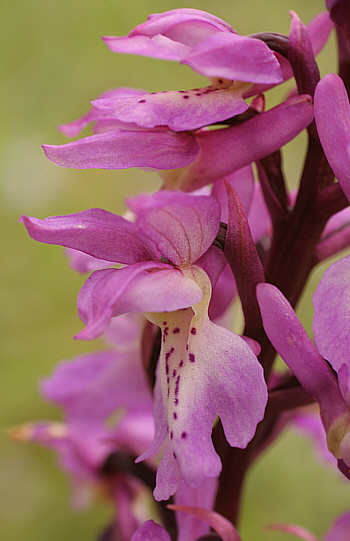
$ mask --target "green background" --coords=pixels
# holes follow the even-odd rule
[[[77,171],[60,169],[46,160],[40,144],[63,144],[67,139],[54,128],[59,124],[73,120],[86,112],[90,101],[106,90],[119,86],[134,86],[151,91],[192,88],[207,84],[204,79],[186,67],[169,62],[112,54],[100,39],[101,35],[124,35],[147,18],[147,14],[183,7],[203,9],[225,19],[242,35],[262,31],[289,32],[289,10],[295,10],[305,23],[325,7],[323,0],[264,0],[226,1],[192,0],[187,3],[167,0],[130,0],[123,2],[116,0],[0,0],[1,77],[0,90],[2,127],[0,135],[1,214],[1,278],[0,283],[1,385],[0,538],[9,541],[53,541],[94,540],[112,513],[101,502],[82,513],[72,512],[69,501],[69,485],[64,474],[57,469],[53,453],[35,446],[8,442],[3,434],[6,428],[34,419],[60,419],[60,413],[41,399],[37,389],[38,381],[49,374],[58,361],[98,347],[97,343],[76,342],[71,337],[83,327],[76,314],[76,297],[84,278],[69,270],[62,248],[38,244],[31,240],[18,220],[22,213],[39,217],[74,212],[93,207],[101,207],[118,214],[124,211],[123,199],[127,195],[158,189],[160,185],[158,174],[134,169],[126,171]],[[350,486],[337,473],[317,463],[308,441],[294,434],[286,434],[265,454],[250,473],[246,488],[242,524],[242,541],[281,541],[289,535],[264,531],[262,526],[275,522],[299,523],[321,537],[340,512],[350,507]],[[305,135],[286,147],[285,166],[291,186],[296,184],[304,151]],[[311,295],[322,272],[322,268],[315,273],[299,310],[300,316],[311,333]],[[336,70],[334,35],[320,58],[321,74]],[[268,105],[285,95],[286,87],[272,92]]]

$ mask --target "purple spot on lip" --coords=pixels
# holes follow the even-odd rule
[[[173,431],[171,431],[170,435],[170,439],[173,439]]]
[[[185,95],[184,94],[183,99],[188,99],[189,97],[189,95]]]
[[[191,332],[192,335],[196,335],[196,331],[197,332],[195,327],[192,327],[190,332]]]
[[[182,431],[181,438],[184,439],[187,437],[187,433],[184,431],[183,433]]]
[[[139,99],[138,103],[143,103],[147,101],[144,99],[140,100]]]
[[[180,368],[184,365],[184,361],[182,359],[179,364],[179,368]]]
[[[174,351],[174,347],[171,347],[169,351],[168,352],[167,351],[165,355],[165,359],[167,362],[170,356]]]
[[[174,404],[176,407],[179,403],[179,400],[176,398],[175,397]]]
[[[172,332],[174,333],[172,334],[178,334],[180,332],[180,328],[176,327],[175,327]]]
[[[189,353],[189,361],[192,363],[196,362],[195,361],[195,355],[193,353]]]
[[[173,417],[175,421],[177,418],[177,413],[175,412],[173,412]]]
[[[167,325],[167,322],[165,321],[164,320],[163,325]]]
[[[174,349],[173,346],[167,353],[166,351],[165,357],[166,373],[168,376],[169,372],[169,364],[168,359],[169,361],[169,356],[173,353]]]
[[[189,347],[188,343],[187,345],[186,343],[186,351],[188,351]]]
[[[180,375],[178,375],[178,376],[175,383],[175,387],[174,392],[176,398],[179,392]]]
[[[177,453],[173,452],[173,456],[175,460],[177,457],[176,458],[176,454]]]
[[[197,93],[194,95],[198,96],[201,96],[201,93]]]
[[[174,378],[175,377],[177,372],[176,373],[176,369],[174,369],[173,372],[172,377]]]

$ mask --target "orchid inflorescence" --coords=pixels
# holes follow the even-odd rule
[[[320,416],[313,415],[312,425],[325,428],[321,437],[342,474],[350,480],[350,255],[337,260],[325,273],[314,296],[314,344],[293,312],[314,266],[350,246],[350,6],[345,0],[328,0],[327,9],[306,26],[292,12],[290,36],[267,32],[241,37],[229,24],[205,11],[180,9],[152,15],[125,37],[104,37],[110,51],[181,62],[209,79],[208,86],[191,90],[148,93],[134,88],[112,89],[93,101],[91,110],[82,118],[58,128],[72,138],[93,121],[93,135],[59,146],[44,145],[45,156],[60,167],[119,169],[138,167],[158,170],[163,181],[160,191],[128,198],[125,218],[98,208],[42,219],[24,216],[20,218],[32,239],[65,247],[73,269],[89,275],[78,296],[78,314],[86,326],[75,337],[86,341],[103,337],[109,348],[59,363],[52,376],[42,382],[41,390],[46,399],[62,407],[65,423],[33,422],[13,430],[17,438],[50,447],[58,453],[61,467],[71,476],[76,503],[83,503],[86,487],[104,486],[115,504],[115,515],[101,538],[107,541],[197,541],[204,538],[239,541],[237,528],[244,477],[250,465],[289,423],[307,420],[307,405],[318,404]],[[307,129],[308,145],[298,189],[289,194],[284,177],[281,147]],[[339,74],[329,73],[321,79],[315,57],[325,45],[334,26],[338,38]],[[296,86],[284,101],[266,111],[264,93],[294,76]],[[350,539],[350,513],[345,513],[335,523],[324,539],[335,541]],[[230,311],[234,300],[239,298],[245,322],[242,337],[230,329]],[[149,501],[152,492],[158,508],[146,523],[134,506],[136,500]],[[315,539],[312,534],[297,525],[271,525],[303,539]],[[283,374],[275,369],[276,351],[286,364]]]

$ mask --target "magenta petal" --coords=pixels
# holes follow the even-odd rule
[[[346,208],[332,216],[328,221],[324,229],[320,240],[316,248],[315,254],[317,262],[320,262],[327,258],[337,254],[350,246],[350,207],[346,207]]]
[[[177,266],[187,266],[194,263],[209,249],[216,237],[220,224],[220,205],[214,196],[196,196],[178,192],[165,190],[152,195],[142,195],[127,199],[128,206],[137,216],[136,225],[154,244],[160,254]]]
[[[71,441],[82,460],[92,468],[99,466],[109,453],[113,451],[115,446],[111,436],[113,429],[106,426],[107,418],[119,408],[127,412],[123,419],[126,425],[128,416],[133,413],[151,416],[152,406],[152,398],[145,375],[141,365],[139,347],[136,345],[122,351],[107,351],[92,353],[78,357],[72,361],[61,362],[56,368],[52,376],[42,382],[41,389],[46,399],[63,407],[69,430],[69,436]],[[123,444],[134,450],[134,441],[124,439]],[[148,436],[148,441],[152,436],[152,431]]]
[[[133,131],[122,130],[118,131],[112,131],[90,136],[81,140],[59,146],[43,145],[46,156],[54,163],[62,167],[72,167],[78,169],[94,168],[109,169],[121,169],[133,167],[149,167],[157,169],[172,169],[187,166],[196,158],[198,151],[198,146],[194,137],[185,133],[176,133],[168,131]]]
[[[188,53],[190,48],[180,43],[175,43],[171,40],[163,36],[158,35],[151,39],[146,36],[140,35],[135,35],[133,36],[120,37],[108,36],[103,37],[103,40],[112,52],[136,55],[172,61],[179,61]]]
[[[109,269],[97,271],[91,275],[79,293],[78,300],[79,317],[86,323],[87,327],[76,336],[80,339],[89,340],[96,338],[103,333],[112,317],[131,312],[160,312],[180,310],[200,301],[203,293],[193,280],[184,276],[181,271],[163,263],[151,262],[144,262],[120,269]],[[147,272],[153,270],[157,272]]]
[[[114,52],[138,55],[162,59],[179,61],[189,53],[192,47],[204,40],[214,33],[219,32],[235,32],[229,24],[215,16],[200,10],[192,9],[176,9],[163,13],[150,15],[147,21],[134,28],[127,37],[107,37],[103,38],[108,47]]]
[[[242,96],[241,92],[230,88],[218,89],[208,87],[199,89],[184,91],[168,91],[150,94],[139,97],[123,99],[101,99],[94,101],[93,105],[112,118],[116,118],[123,123],[134,123],[144,128],[153,128],[159,126],[166,126],[176,132],[197,129],[201,127],[221,121],[244,112],[248,107]]]
[[[350,295],[350,256],[347,256],[333,264],[325,273],[313,297],[315,313],[313,324],[313,328],[316,344],[323,357],[328,360],[337,372],[344,362],[349,367],[350,353],[350,305],[349,301]]]
[[[227,261],[222,250],[218,246],[212,245],[202,257],[196,261],[196,265],[204,270],[208,276],[211,282],[212,288],[216,287],[218,281],[221,277],[227,263]],[[222,311],[225,309],[226,301],[230,302],[231,296],[231,292],[229,288],[226,293],[228,299],[222,299],[223,302]],[[232,280],[226,283],[231,285],[233,284]]]
[[[334,74],[327,74],[319,83],[316,88],[315,95],[315,118],[320,140],[328,161],[346,196],[350,201],[350,154],[349,150],[350,136],[350,112],[349,99],[344,85],[340,77]]]
[[[207,12],[200,10],[188,8],[180,8],[157,14],[151,14],[146,22],[136,27],[131,31],[130,35],[146,35],[150,37],[160,34],[167,36],[171,39],[184,43],[191,46],[205,39],[214,32],[234,32],[231,26],[221,19]]]
[[[22,216],[21,220],[26,227],[31,238],[40,242],[59,245],[81,251],[96,258],[119,263],[130,264],[159,258],[156,248],[139,230],[136,225],[119,216],[100,209],[92,209],[69,215],[52,217],[41,220],[31,217]]]
[[[283,295],[275,286],[266,283],[257,285],[257,296],[265,330],[273,346],[298,379],[302,386],[314,397],[318,400],[322,400],[323,391],[328,385],[330,393],[333,388],[339,389],[332,371],[314,346],[289,303]]]
[[[231,33],[215,33],[193,48],[189,55],[182,62],[187,64],[195,71],[209,77],[221,77],[225,79],[239,81],[270,84],[279,83],[283,81],[279,63],[273,53],[263,41],[257,39],[241,36]]]
[[[87,273],[102,269],[111,266],[115,266],[115,262],[108,261],[95,258],[94,257],[74,249],[67,248],[65,251],[65,255],[68,257],[70,267],[78,272],[83,273]]]
[[[346,436],[349,420],[349,411],[340,393],[337,377],[328,364],[318,352],[305,331],[291,306],[279,290],[270,284],[258,284],[257,293],[265,330],[272,344],[307,392],[319,402],[322,421],[327,433],[327,444],[329,449],[336,458],[343,458],[349,464],[348,460],[344,456],[347,440]]]
[[[264,198],[260,184],[256,183],[254,186],[254,190],[251,203],[248,214],[248,221],[254,243],[256,244],[265,236],[269,237],[272,233],[272,226],[271,217],[268,211]]]
[[[329,16],[328,12],[326,11],[317,15],[308,23],[307,28],[308,33],[311,40],[313,51],[315,56],[321,51],[327,42],[331,31],[334,25]]]
[[[349,538],[350,530],[350,512],[348,511],[340,516],[335,522],[325,536],[324,541],[345,541]]]
[[[89,123],[104,120],[106,119],[106,115],[105,111],[92,107],[89,112],[82,117],[72,122],[60,125],[58,129],[68,137],[76,137]],[[143,90],[125,87],[119,88],[108,91],[99,96],[100,99],[123,98],[133,96],[139,96],[147,93]]]
[[[176,506],[189,506],[209,510],[213,508],[215,503],[215,499],[218,483],[217,479],[207,479],[200,488],[194,488],[190,487],[183,482],[180,482],[174,498]],[[197,539],[209,533],[209,525],[200,518],[190,514],[181,512],[176,514],[178,529],[178,536],[177,541],[187,541]]]
[[[131,539],[131,541],[171,541],[170,537],[166,530],[161,526],[152,520],[149,520],[143,524],[134,534]]]
[[[343,363],[340,367],[337,372],[338,374],[338,380],[340,391],[345,402],[350,411],[350,369],[348,365],[348,364]]]
[[[292,139],[313,121],[313,109],[311,96],[299,95],[273,108],[238,126],[210,131],[200,131],[196,138],[200,147],[199,155],[189,167],[182,170],[172,179],[172,184],[186,191],[192,191],[221,178],[252,162],[260,159],[280,148]]]
[[[253,168],[250,164],[230,174],[225,176],[225,180],[234,187],[241,199],[247,213],[248,211],[253,197],[255,186]],[[220,203],[222,211],[221,216],[221,221],[227,223],[228,218],[227,197],[227,192],[222,178],[214,183],[212,194],[217,198]]]

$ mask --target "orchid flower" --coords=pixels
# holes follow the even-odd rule
[[[329,450],[338,460],[339,469],[349,477],[350,461],[350,399],[349,370],[347,364],[342,364],[338,369],[336,363],[332,364],[337,373],[333,371],[307,335],[291,306],[280,291],[274,286],[270,284],[259,284],[257,288],[257,295],[265,330],[272,344],[304,388],[319,404],[321,417],[327,436],[327,445]],[[337,326],[333,330],[333,340],[338,344]]]
[[[148,21],[138,26],[125,38],[103,38],[113,51],[162,58],[170,60],[179,59],[212,80],[212,87],[183,91],[168,91],[148,93],[142,90],[127,88],[121,88],[108,91],[92,102],[93,108],[79,120],[58,127],[69,137],[75,137],[89,122],[96,121],[94,132],[99,133],[108,129],[128,127],[152,128],[166,126],[175,132],[195,129],[222,121],[244,112],[248,107],[242,96],[246,93],[251,96],[292,76],[290,65],[287,74],[282,78],[280,67],[273,53],[263,41],[238,35],[227,23],[207,13],[192,9],[180,9],[169,12],[150,16]],[[327,40],[332,26],[327,13],[321,13],[308,26],[315,56],[321,50]],[[256,92],[248,88],[258,85]],[[255,84],[245,83],[239,81],[250,81]]]
[[[149,447],[153,439],[154,431],[152,412],[152,399],[141,362],[141,340],[142,324],[139,316],[133,314],[122,316],[110,324],[105,335],[108,342],[112,344],[112,349],[82,355],[70,361],[63,361],[56,367],[52,376],[41,382],[41,392],[48,401],[61,407],[64,414],[64,422],[35,422],[11,429],[10,435],[13,439],[38,443],[57,452],[61,468],[68,473],[72,486],[72,502],[75,507],[83,507],[88,503],[94,492],[103,490],[114,503],[116,509],[115,528],[123,540],[128,541],[140,523],[132,511],[131,504],[140,492],[141,484],[121,469],[109,475],[106,466],[111,456],[118,452],[127,453],[136,456]],[[155,463],[150,466],[155,470]]]
[[[157,472],[156,499],[168,499],[176,490],[178,484],[183,478],[189,486],[199,487],[207,477],[218,477],[221,467],[220,460],[214,449],[211,439],[212,426],[218,414],[221,418],[227,439],[231,446],[245,447],[254,435],[257,424],[263,416],[267,395],[262,369],[254,353],[243,339],[230,331],[211,322],[208,316],[208,310],[212,288],[225,265],[223,253],[213,243],[218,232],[220,223],[220,206],[214,196],[194,196],[181,193],[162,191],[151,196],[143,195],[128,200],[128,206],[136,216],[135,224],[99,209],[44,220],[22,217],[32,238],[44,242],[61,245],[79,250],[95,257],[124,264],[120,269],[109,268],[94,272],[82,288],[78,300],[79,315],[88,326],[76,336],[82,339],[94,339],[104,331],[111,318],[127,312],[142,312],[162,330],[162,343],[154,398],[155,438],[152,447],[138,459],[144,459],[156,452],[166,437],[165,450]]]
[[[78,120],[59,127],[66,135],[75,136],[90,122],[95,122],[94,135],[62,146],[43,145],[44,151],[50,160],[62,167],[121,169],[129,167],[146,167],[169,172],[162,175],[165,188],[192,191],[217,180],[273,152],[288,142],[311,123],[314,115],[310,97],[306,95],[295,97],[276,107],[251,119],[238,126],[208,131],[206,127],[229,119],[244,112],[249,107],[242,97],[255,94],[251,87],[256,86],[256,93],[283,81],[280,65],[275,55],[261,39],[239,36],[227,23],[202,11],[190,9],[180,9],[149,17],[149,21],[133,30],[127,38],[105,38],[112,50],[174,60],[180,60],[211,79],[214,83],[211,87],[186,91],[166,91],[151,94],[136,89],[124,88],[108,91],[94,101],[92,110]],[[322,48],[329,34],[331,25],[327,14],[323,14],[309,26],[315,52]],[[289,65],[288,78],[292,74]]]
[[[205,12],[193,9],[179,9],[168,12],[149,16],[148,21],[133,29],[129,36],[120,38],[103,38],[113,52],[128,53],[179,61],[190,66],[193,70],[210,78],[213,83],[210,87],[188,91],[155,93],[150,95],[144,95],[142,99],[133,98],[129,100],[98,100],[93,106],[104,108],[121,121],[134,122],[143,127],[153,127],[157,125],[165,125],[176,131],[191,130],[229,118],[245,111],[248,107],[243,98],[243,93],[254,84],[277,84],[283,81],[279,63],[273,53],[262,40],[240,36],[224,21]]]
[[[151,129],[132,128],[128,125],[114,127],[108,114],[104,125],[102,116],[95,115],[93,119],[97,121],[98,130],[108,130],[61,146],[44,145],[45,154],[53,162],[62,167],[116,169],[122,169],[132,167],[144,167],[167,171],[163,176],[164,187],[192,191],[217,180],[273,152],[291,140],[313,121],[313,105],[309,95],[299,95],[239,125],[222,129],[176,132],[162,126]]]

